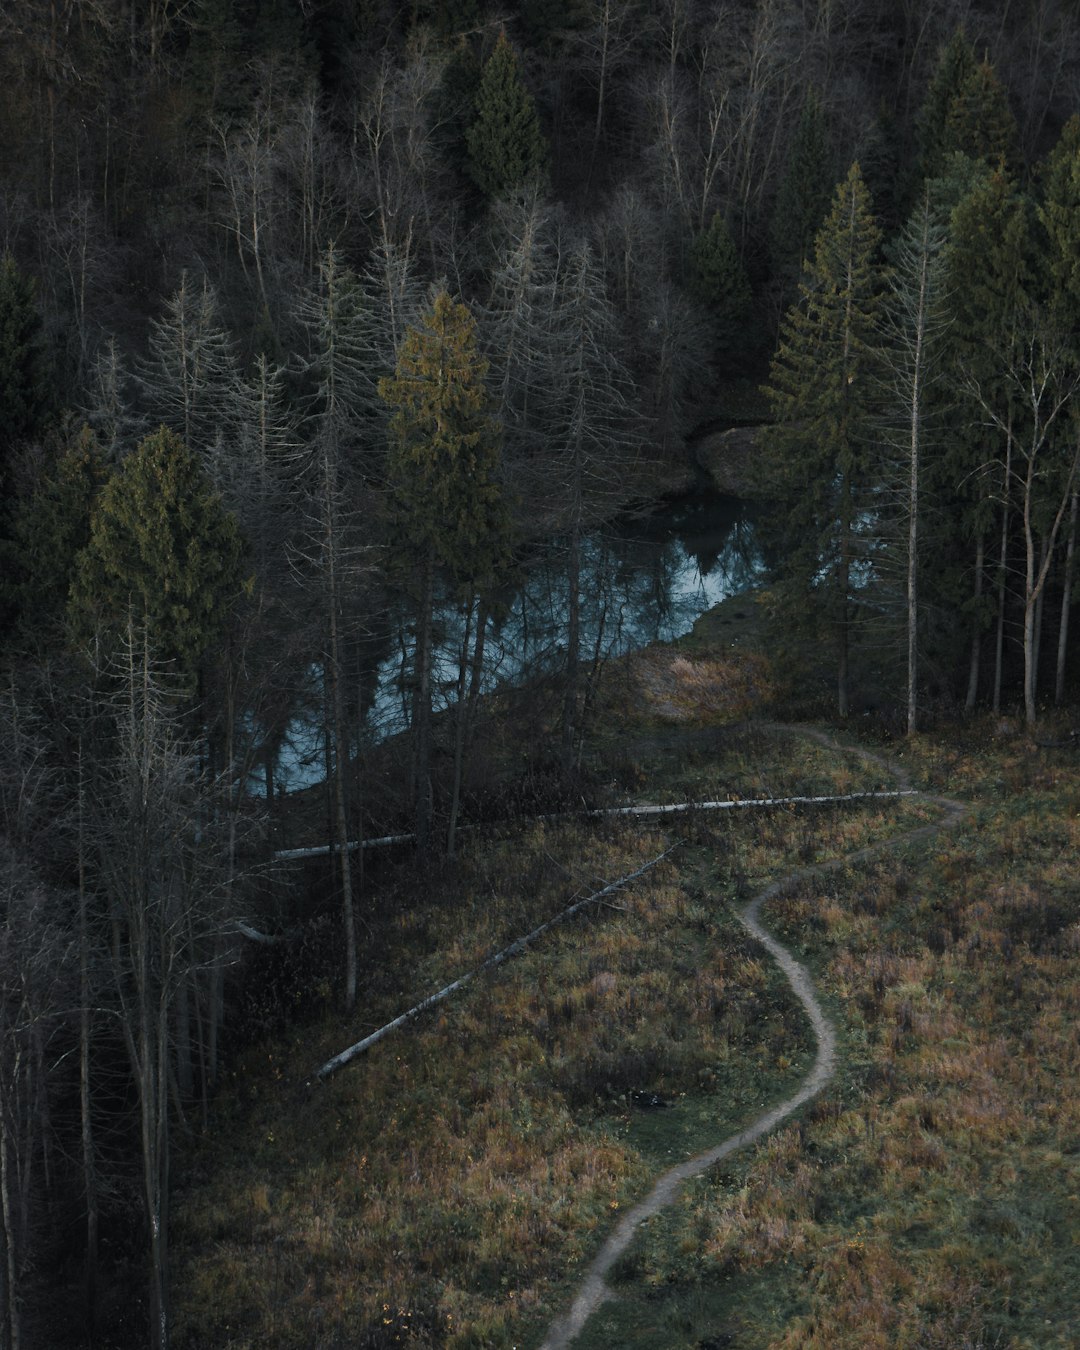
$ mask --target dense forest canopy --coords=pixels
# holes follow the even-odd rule
[[[203,1111],[219,1074],[232,1004],[225,972],[288,911],[270,867],[282,810],[281,752],[297,717],[318,729],[321,834],[334,842],[336,997],[355,1003],[365,885],[359,836],[406,830],[423,856],[453,855],[461,819],[501,809],[483,733],[486,645],[504,615],[508,585],[540,560],[558,570],[566,599],[559,630],[520,680],[537,684],[520,726],[538,761],[522,801],[559,802],[572,792],[608,615],[583,577],[591,533],[618,510],[683,483],[702,428],[757,420],[755,475],[772,610],[790,634],[809,632],[834,664],[839,715],[858,707],[866,662],[894,669],[884,696],[907,713],[1021,705],[1029,723],[1075,688],[1074,579],[1080,400],[1080,19],[1073,5],[871,0],[412,0],[20,0],[0,7],[0,517],[4,680],[0,942],[0,1346],[59,1344],[44,1271],[86,1271],[69,1325],[93,1327],[100,1310],[99,1240],[138,1213],[149,1269],[145,1310],[153,1345],[168,1343],[169,1128]],[[408,749],[380,750],[374,671],[393,670],[394,729],[408,731]]]

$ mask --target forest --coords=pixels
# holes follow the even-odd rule
[[[986,718],[1036,734],[1076,701],[1080,639],[1073,618],[1080,465],[1080,13],[1064,0],[410,0],[21,0],[0,7],[0,915],[0,1347],[176,1345],[171,1244],[175,1166],[213,1126],[215,1104],[263,1034],[330,1011],[349,1030],[411,964],[409,943],[386,937],[417,893],[454,872],[476,825],[568,810],[601,791],[590,737],[604,718],[621,641],[620,569],[604,531],[709,475],[702,438],[736,428],[751,438],[745,484],[763,554],[756,602],[769,629],[760,661],[793,672],[802,713],[846,725],[869,718],[897,738]],[[508,672],[504,652],[518,588],[540,575],[554,599]],[[396,1323],[384,1343],[505,1344]],[[363,845],[390,835],[399,840],[395,863]],[[243,1344],[302,1344],[280,1330]]]

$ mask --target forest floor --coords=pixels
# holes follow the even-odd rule
[[[795,1093],[703,1152],[662,1172],[647,1197],[624,1213],[586,1270],[570,1308],[552,1324],[540,1350],[565,1350],[573,1344],[640,1347],[659,1344],[657,1319],[641,1307],[641,1293],[649,1294],[648,1286],[624,1287],[618,1296],[607,1283],[608,1275],[636,1238],[637,1229],[677,1202],[684,1183],[737,1152],[756,1143],[819,1094],[834,1077],[837,1065],[837,1029],[820,1003],[814,982],[806,968],[760,924],[761,907],[768,901],[841,866],[853,867],[884,851],[930,838],[943,826],[956,826],[966,813],[966,806],[952,798],[920,795],[944,812],[941,821],[922,825],[880,843],[867,845],[846,857],[800,866],[768,883],[746,906],[735,910],[736,917],[777,963],[809,1018],[818,1045],[815,1061]],[[907,772],[874,752],[855,747],[855,753],[866,762],[892,775],[902,789],[911,789]],[[801,733],[829,749],[843,753],[845,748],[834,737],[813,728],[780,728]],[[615,1300],[623,1304],[616,1313],[606,1312],[602,1325],[583,1334],[589,1321],[605,1303]]]
[[[175,1210],[177,1345],[225,1347],[539,1346],[613,1230],[676,1167],[679,1198],[633,1229],[605,1282],[617,1295],[588,1320],[576,1346],[812,1350],[1069,1346],[1080,1317],[1077,1037],[1080,908],[1071,860],[1080,841],[1080,790],[1072,750],[1043,749],[984,724],[896,742],[870,723],[860,730],[931,797],[963,798],[969,814],[935,835],[947,806],[913,798],[680,817],[677,822],[555,821],[479,833],[434,880],[405,861],[385,869],[378,899],[363,917],[368,953],[359,1013],[346,1021],[331,1008],[269,1036],[238,1059],[201,1140],[187,1151]],[[766,727],[745,715],[775,700],[776,677],[750,637],[754,614],[715,616],[688,641],[609,673],[592,768],[626,801],[869,791],[894,785],[867,748]],[[676,852],[634,886],[417,1021],[314,1091],[302,1087],[323,1060],[586,893],[661,852],[678,837]],[[740,921],[749,902],[812,979],[837,1038],[836,1076],[784,1122],[772,1113],[798,1093],[821,1049],[810,1016],[758,933]],[[692,1161],[765,1117],[768,1136],[695,1171]]]

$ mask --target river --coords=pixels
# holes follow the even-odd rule
[[[753,588],[762,566],[750,510],[738,499],[701,489],[666,501],[647,513],[621,516],[587,538],[583,551],[581,659],[609,659],[660,641],[670,641],[688,632],[698,617],[723,600]],[[538,674],[558,671],[563,660],[568,596],[565,541],[554,539],[534,558],[517,585],[501,596],[498,614],[490,620],[486,638],[483,688],[487,690],[518,681],[525,670]],[[366,711],[360,733],[368,745],[406,729],[408,702],[402,691],[402,653],[410,645],[399,617],[378,642],[379,657],[364,674]],[[279,789],[293,791],[319,781],[325,774],[324,748],[318,719],[301,715],[291,721],[276,768]],[[452,603],[440,605],[436,618],[438,645],[434,668],[437,710],[454,703],[463,617]],[[310,671],[313,695],[320,684],[317,668]]]

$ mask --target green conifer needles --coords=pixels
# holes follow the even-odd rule
[[[78,556],[70,603],[77,627],[86,633],[97,625],[123,631],[131,617],[147,626],[152,641],[163,658],[173,660],[185,676],[195,676],[200,659],[222,622],[229,603],[241,589],[242,542],[233,517],[225,511],[195,458],[175,434],[163,427],[142,441],[101,491],[94,507],[89,544]]]
[[[398,352],[396,375],[379,380],[379,394],[393,411],[388,469],[393,514],[403,546],[416,557],[432,550],[435,561],[448,569],[457,580],[483,584],[499,567],[507,538],[507,516],[498,476],[499,442],[497,425],[489,413],[490,397],[483,381],[489,364],[477,354],[475,324],[467,308],[441,289],[419,327],[409,330]]]
[[[36,305],[32,280],[21,273],[11,253],[6,251],[0,260],[0,481],[4,471],[4,460],[10,447],[39,429],[48,401],[41,331],[42,323]]]
[[[469,174],[486,197],[494,199],[542,178],[547,166],[547,148],[532,97],[522,82],[515,53],[503,32],[483,69],[475,101],[475,117],[466,134]]]
[[[785,317],[766,392],[775,418],[767,443],[762,489],[779,507],[773,514],[782,568],[777,580],[777,597],[792,623],[809,620],[837,646],[840,714],[847,714],[848,643],[867,551],[862,535],[866,527],[866,504],[872,478],[867,465],[874,436],[874,381],[870,375],[877,343],[876,327],[882,276],[876,260],[881,237],[857,163],[837,189],[830,212],[817,237],[811,270],[800,286],[800,299]]]

